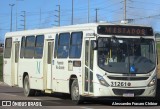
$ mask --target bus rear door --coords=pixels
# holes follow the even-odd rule
[[[53,74],[52,69],[52,64],[53,54],[54,38],[53,40],[54,34],[50,34],[46,35],[47,37],[47,39],[45,39],[45,52],[44,50],[45,56],[44,54],[45,58],[44,56],[45,61],[43,62],[45,62],[44,67],[44,71],[43,75],[44,79],[44,88],[46,92],[47,93],[51,93],[52,89],[51,91],[52,87],[52,72]]]
[[[11,58],[12,63],[11,70],[11,78],[12,86],[14,86],[18,85],[18,69],[19,55],[19,49],[20,43],[19,38],[13,38],[13,43],[12,56],[12,60]]]

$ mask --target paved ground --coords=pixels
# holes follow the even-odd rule
[[[22,107],[27,109],[29,108],[32,109],[41,109],[45,108],[49,109],[53,108],[58,109],[76,109],[74,108],[81,109],[104,109],[108,108],[113,109],[131,109],[135,108],[134,109],[138,107],[138,108],[147,109],[145,108],[151,109],[149,108],[155,109],[159,109],[160,107],[158,106],[111,106],[111,105],[113,102],[113,100],[108,99],[104,101],[101,102],[95,101],[90,102],[90,101],[78,106],[74,106],[76,105],[71,101],[69,96],[64,96],[63,94],[59,94],[57,93],[50,95],[52,94],[37,94],[37,96],[31,97],[24,97],[23,93],[23,89],[22,88],[12,87],[6,85],[0,82],[0,100],[2,100],[0,104],[2,104],[2,101],[6,101],[11,100],[12,105],[18,105],[15,103],[18,103],[20,101],[24,103],[25,105],[25,102],[32,102],[32,100],[36,100],[34,102],[40,103],[39,102],[43,105],[47,105],[48,106],[37,107]],[[14,109],[18,109],[23,108],[21,107],[14,107],[5,106],[1,107],[0,108],[1,109],[9,109],[7,108]],[[123,101],[123,103],[132,103],[129,101]],[[116,100],[115,98],[115,102],[121,102],[121,100]]]

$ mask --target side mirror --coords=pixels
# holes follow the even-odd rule
[[[93,42],[93,50],[97,50],[98,48],[98,42],[99,41],[95,40]]]

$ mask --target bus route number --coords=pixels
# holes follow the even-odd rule
[[[114,87],[123,87],[128,86],[128,83],[126,82],[111,82],[111,86]]]

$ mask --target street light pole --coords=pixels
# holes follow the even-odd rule
[[[12,33],[12,12],[13,6],[16,4],[9,4],[10,7],[11,5],[11,19],[10,30]]]

